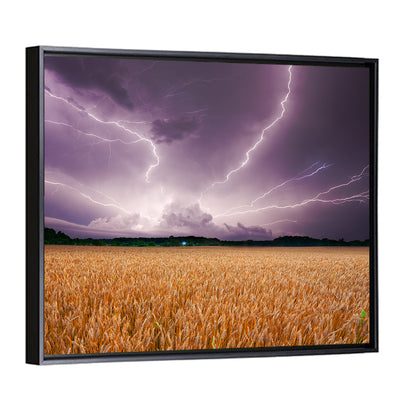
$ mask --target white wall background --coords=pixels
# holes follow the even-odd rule
[[[1,115],[1,250],[1,372],[0,407],[2,414],[59,415],[122,415],[126,414],[213,415],[269,414],[348,415],[390,414],[407,415],[415,411],[414,387],[415,355],[415,234],[415,130],[415,29],[411,1],[290,1],[156,1],[38,1],[3,3],[0,29],[2,42],[0,99]],[[90,364],[37,367],[24,364],[24,151],[24,62],[25,46],[40,45],[142,49],[188,50],[375,57],[380,59],[380,173],[379,177],[380,271],[380,353],[336,356]]]

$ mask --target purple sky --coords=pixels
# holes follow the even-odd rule
[[[193,235],[226,239],[271,239],[283,235],[306,235],[319,238],[365,239],[369,237],[368,169],[369,159],[369,73],[367,68],[172,61],[66,56],[46,56],[45,61],[45,226],[60,230],[73,237],[96,237]]]

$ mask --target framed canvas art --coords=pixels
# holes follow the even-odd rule
[[[27,202],[26,362],[40,364],[104,361],[236,357],[373,352],[378,350],[377,280],[377,138],[378,60],[374,59],[219,53],[117,50],[76,48],[27,47]]]

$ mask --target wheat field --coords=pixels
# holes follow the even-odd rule
[[[175,247],[163,248],[45,246],[44,351],[46,355],[91,353],[259,347],[365,343],[369,342],[369,248],[336,247],[290,248]]]

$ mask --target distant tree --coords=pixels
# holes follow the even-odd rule
[[[72,242],[71,238],[67,235],[60,231],[59,230],[57,234],[54,229],[46,228],[44,230],[44,240],[45,244],[72,244]]]

